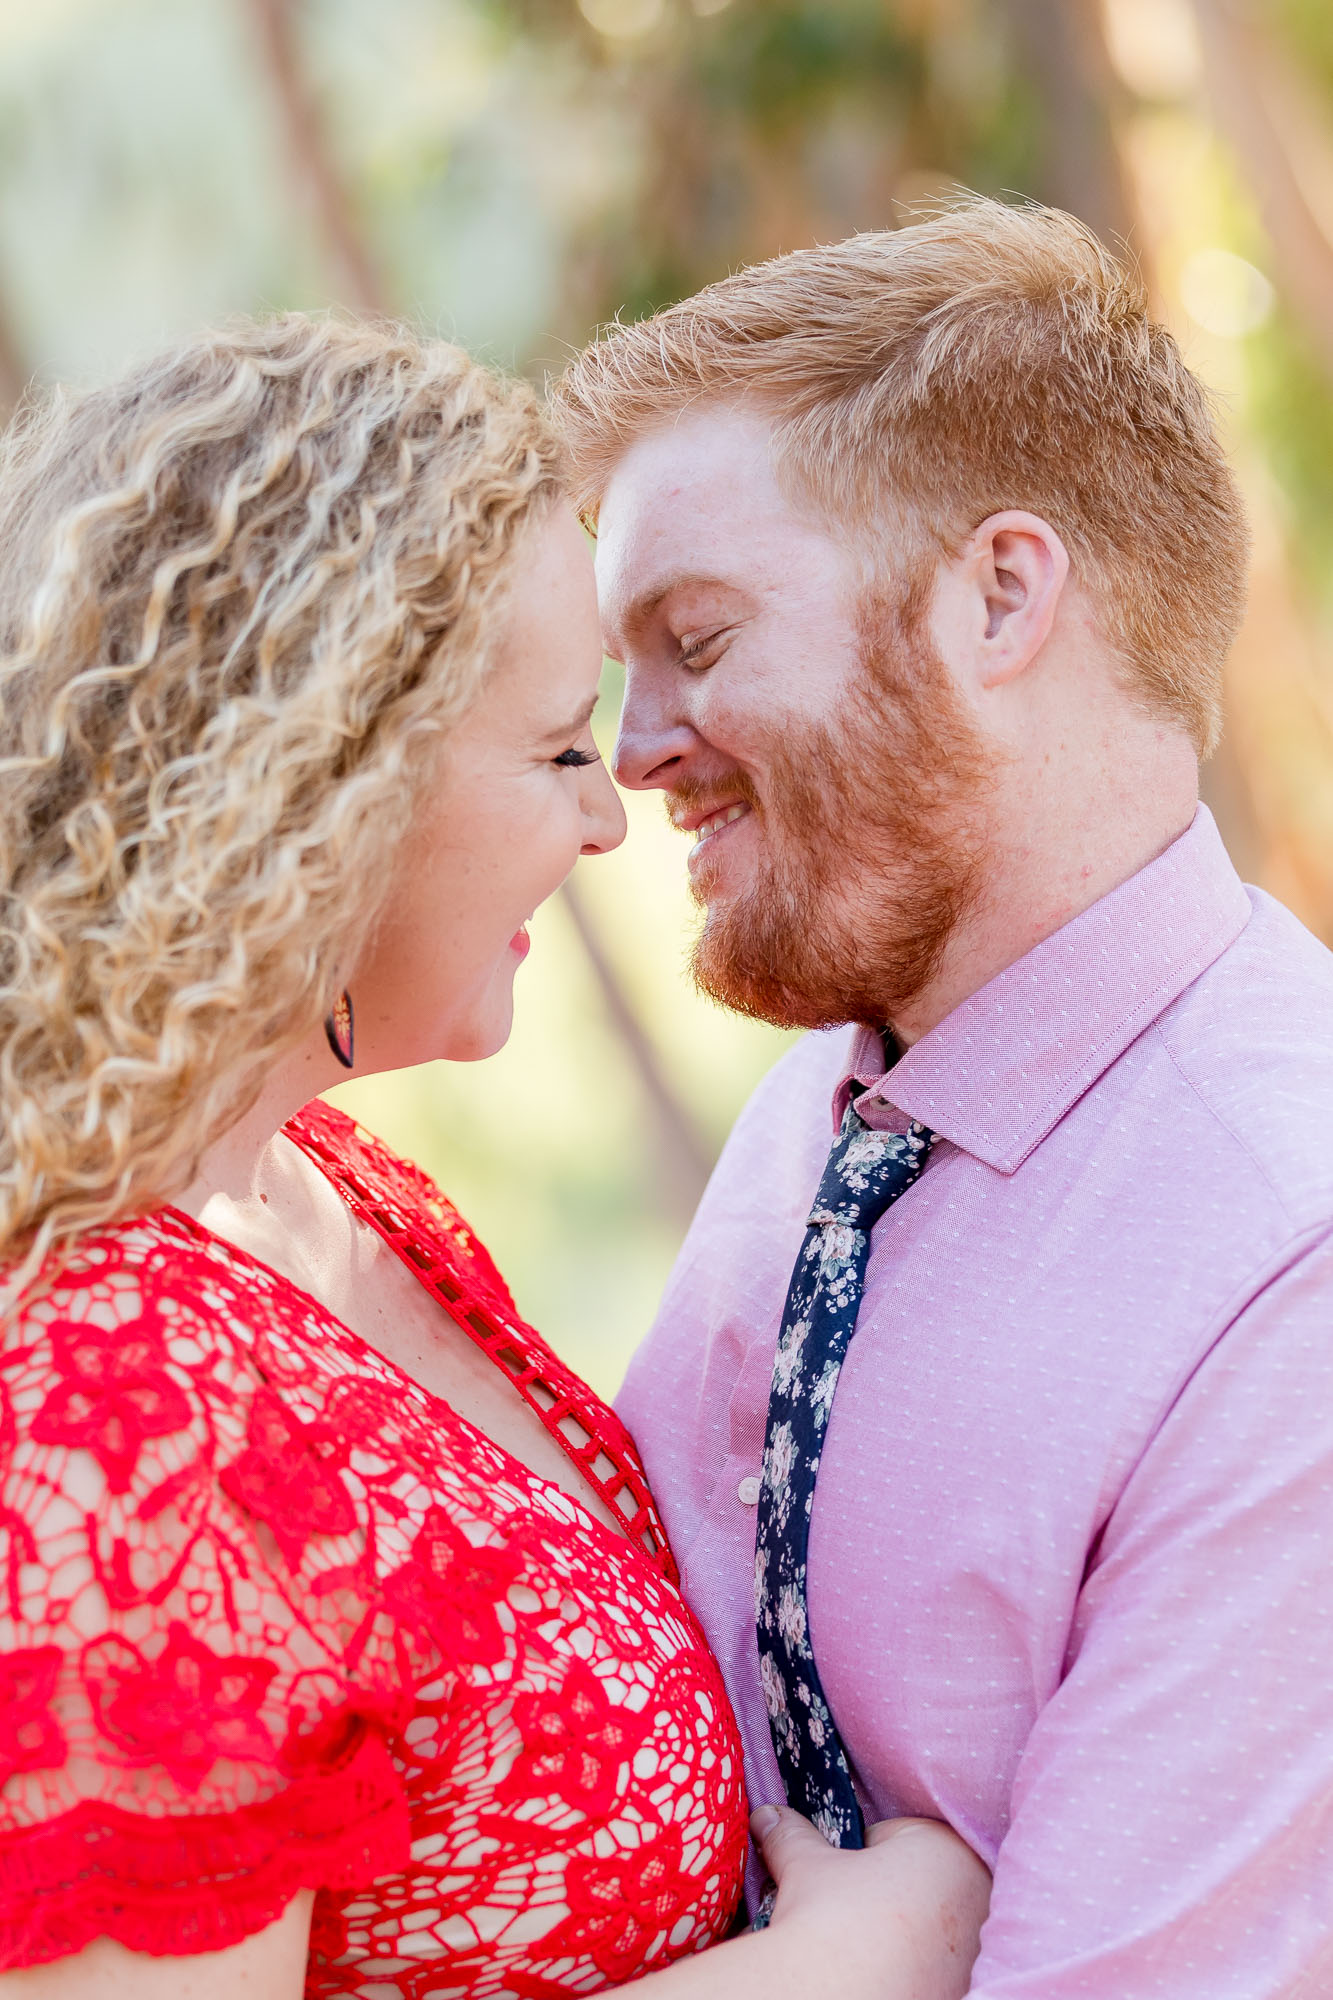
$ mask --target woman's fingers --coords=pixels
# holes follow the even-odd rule
[[[752,1814],[751,1830],[778,1891],[772,1929],[783,1928],[798,1947],[804,1931],[833,1942],[838,1955],[839,1989],[910,1993],[922,2000],[963,2000],[988,1906],[990,1879],[986,1866],[948,1825],[923,1818],[900,1818],[870,1827],[864,1851],[840,1853],[828,1845],[816,1827],[794,1810],[769,1805]]]
[[[773,1882],[780,1888],[785,1871],[799,1865],[802,1855],[813,1860],[827,1855],[829,1850],[824,1838],[808,1820],[791,1808],[768,1805],[759,1808],[751,1815],[750,1828]]]
[[[867,1829],[867,1847],[878,1847],[896,1839],[910,1840],[920,1848],[922,1859],[938,1870],[948,1870],[948,1876],[962,1892],[988,1899],[991,1879],[990,1872],[985,1863],[953,1828],[944,1822],[923,1818],[905,1817],[876,1823]]]
[[[918,1882],[922,1904],[937,1907],[940,1938],[969,1965],[975,1955],[980,1928],[988,1913],[992,1877],[986,1864],[950,1825],[925,1818],[905,1818],[878,1823],[867,1830],[867,1847],[880,1848],[899,1842],[899,1876],[905,1880],[904,1870]]]
[[[750,1829],[775,1884],[781,1885],[783,1869],[798,1865],[802,1856],[815,1861],[829,1853],[827,1843],[811,1822],[791,1808],[769,1805],[759,1807],[750,1817]],[[866,1847],[875,1848],[898,1839],[911,1839],[923,1844],[938,1857],[946,1857],[964,1872],[989,1880],[985,1866],[952,1828],[938,1820],[906,1816],[873,1823],[866,1830]]]
[[[866,1845],[872,1848],[894,1838],[928,1829],[933,1833],[945,1831],[940,1822],[914,1817],[900,1817],[870,1824],[866,1830]]]

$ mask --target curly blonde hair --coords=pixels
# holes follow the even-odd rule
[[[54,398],[22,415],[0,446],[0,1256],[32,1270],[50,1245],[168,1198],[190,1180],[201,1151],[256,1100],[266,1072],[316,1027],[368,939],[439,739],[479,692],[520,540],[563,489],[561,453],[528,388],[499,381],[456,349],[397,327],[291,315],[212,331],[151,361],[112,387]]]

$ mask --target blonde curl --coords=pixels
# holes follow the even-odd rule
[[[370,936],[439,740],[482,688],[522,533],[563,489],[561,454],[528,389],[499,381],[455,349],[396,327],[288,315],[232,325],[162,355],[111,388],[54,397],[22,414],[0,445],[0,1257],[32,1267],[53,1243],[168,1199],[189,1181],[202,1149],[254,1102],[267,1070],[314,1029]]]

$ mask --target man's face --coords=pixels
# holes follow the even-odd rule
[[[707,913],[693,968],[701,985],[725,1004],[787,1026],[819,1026],[859,1019],[880,1026],[922,989],[978,886],[977,804],[985,788],[986,756],[941,663],[893,593],[870,596],[858,557],[788,499],[773,473],[768,426],[757,414],[711,408],[637,442],[618,464],[602,498],[596,567],[608,651],[625,662],[628,682],[615,770],[623,785],[664,790],[673,822],[695,838],[688,862],[693,893]]]

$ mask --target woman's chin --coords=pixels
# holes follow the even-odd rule
[[[462,1063],[483,1061],[499,1053],[510,1039],[513,1025],[512,995],[508,995],[503,1002],[496,1002],[464,1022],[452,1022],[448,1032],[441,1040],[436,1059]]]
[[[372,1048],[367,1034],[364,1049],[366,1071],[415,1068],[436,1061],[463,1063],[483,1061],[499,1053],[511,1037],[514,1013],[513,979],[518,960],[508,953],[506,962],[492,972],[490,978],[475,981],[470,991],[452,993],[444,1008],[382,1024],[383,1043]]]

